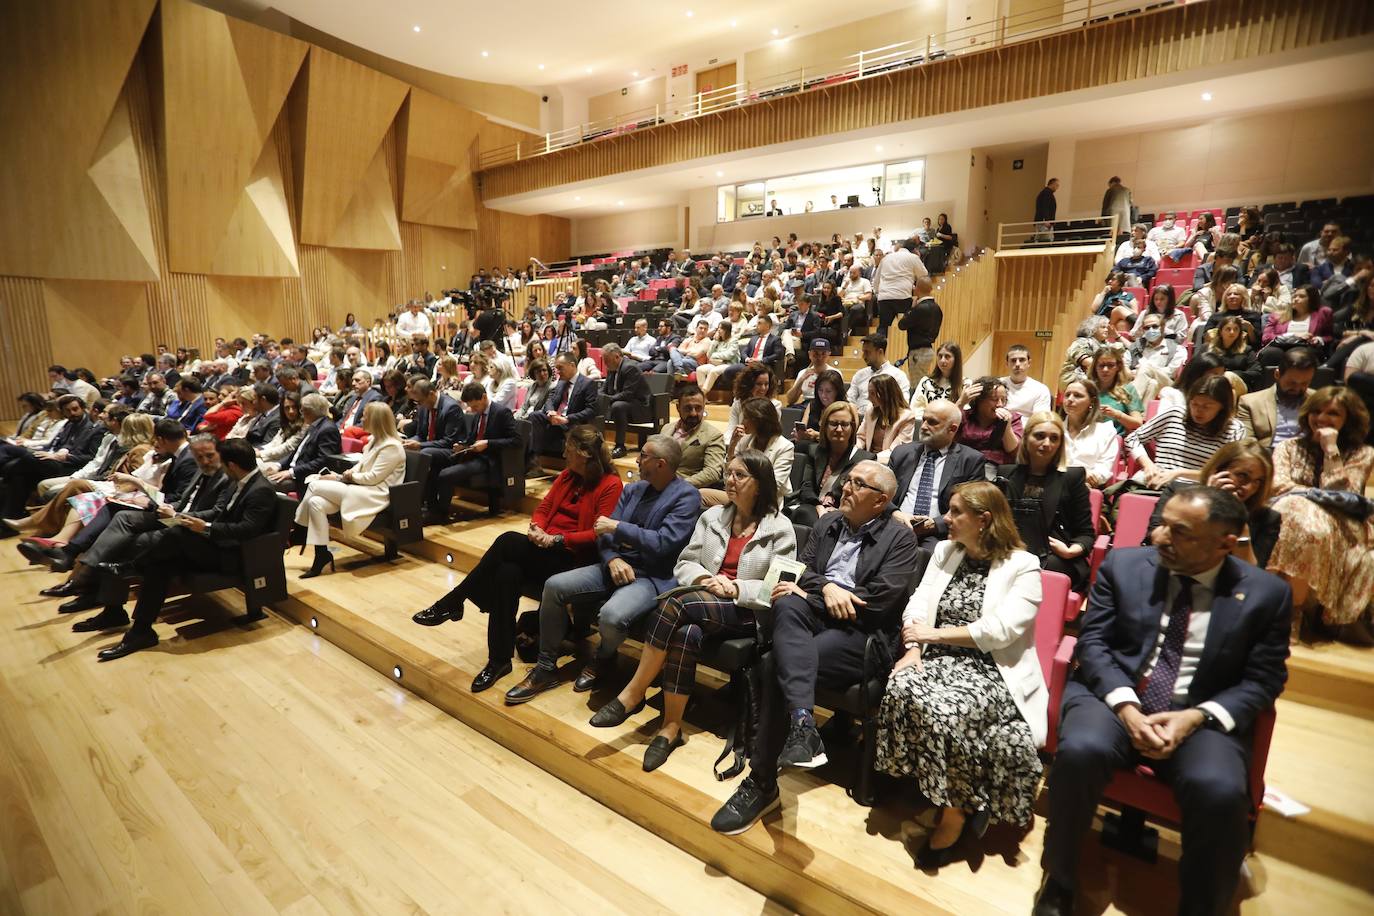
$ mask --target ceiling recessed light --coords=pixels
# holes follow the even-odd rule
[[[686,17],[691,18],[694,16],[694,12],[691,10],[687,10],[685,13]]]
[[[579,196],[575,196],[574,199],[576,201],[580,201],[583,199]]]
[[[878,152],[882,152],[884,147],[880,144],[875,146],[875,151]]]
[[[637,71],[632,71],[632,77],[637,78],[639,77],[639,71],[635,70]]]
[[[585,73],[589,74],[593,72],[593,68],[591,67],[586,67],[585,69]]]
[[[730,22],[730,25],[732,28],[737,27],[737,20],[732,19]]]
[[[723,177],[724,173],[723,171],[717,170],[715,174],[717,178],[718,177]]]
[[[618,202],[617,200],[617,206],[624,206],[624,202],[623,200],[619,200]]]
[[[543,63],[539,63],[541,64],[538,64],[538,69],[542,71],[543,70],[545,69],[545,65]]]
[[[780,33],[779,29],[775,27],[771,30],[771,34],[775,37],[779,35]]]
[[[421,26],[419,25],[414,25],[413,27],[413,31],[417,33],[421,32]]]
[[[1202,92],[1201,97],[1202,101],[1206,102],[1210,102],[1213,98],[1212,93],[1208,92]]]
[[[485,50],[484,50],[480,52],[481,56],[481,57],[485,58],[489,57],[489,52]]]

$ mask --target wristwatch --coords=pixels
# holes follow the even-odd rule
[[[1209,710],[1203,707],[1194,707],[1203,717],[1203,722],[1201,727],[1206,728],[1212,728],[1219,727],[1221,723],[1217,716]]]
[[[565,545],[565,536],[560,534],[554,537],[552,546],[556,548],[563,548]]]

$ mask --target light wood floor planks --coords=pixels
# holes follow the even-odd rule
[[[309,631],[273,618],[249,632],[219,629],[213,601],[193,606],[199,611],[160,625],[162,648],[110,664],[96,665],[93,652],[113,640],[70,633],[71,617],[57,617],[54,602],[27,598],[54,578],[27,570],[7,546],[0,554],[0,585],[10,596],[0,654],[0,914],[193,913],[541,913],[768,912],[766,899],[590,799],[378,675]]]

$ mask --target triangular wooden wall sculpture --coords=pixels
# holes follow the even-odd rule
[[[376,161],[383,141],[409,89],[406,84],[314,46],[308,56],[300,103],[292,105],[295,180],[298,189],[299,239],[304,244],[335,245],[334,234],[347,214],[347,226],[341,230],[345,236],[353,235],[359,222],[373,227],[386,217],[377,209],[390,209],[390,222],[396,220],[394,194],[381,194]],[[355,199],[370,212],[348,214]],[[395,243],[386,247],[400,248],[398,232]],[[387,178],[384,159],[380,174]]]
[[[235,243],[250,243],[261,237],[260,227],[245,228],[245,220],[252,221],[252,210],[286,210],[285,187],[264,179],[261,169],[271,147],[269,137],[309,49],[304,42],[228,17],[185,0],[163,0],[161,9],[162,115],[160,122],[171,268],[176,271],[294,277],[297,273],[294,235],[286,223],[290,243],[280,238],[281,226],[270,227],[277,240],[266,254],[245,247],[235,252]],[[277,194],[277,202],[263,200],[269,194]]]
[[[398,250],[402,247],[395,203],[395,194],[384,148],[379,146],[344,213],[336,223],[327,243],[329,247],[387,250]]]
[[[408,222],[473,230],[477,229],[475,179],[471,170],[471,149],[483,120],[481,116],[444,99],[419,89],[413,89],[401,115],[402,185],[402,219]]]
[[[126,193],[138,172],[136,154],[129,174],[131,147],[122,142],[129,115],[114,113],[155,6],[155,0],[123,0],[117,3],[0,3],[0,34],[5,36],[6,53],[0,58],[0,196],[5,211],[0,223],[0,275],[44,276],[56,261],[63,275],[120,280],[147,279],[146,206],[141,196]],[[116,238],[107,242],[83,226],[98,223]],[[98,243],[94,248],[58,252],[59,245]],[[124,211],[125,204],[137,207],[141,212]],[[66,269],[79,263],[79,274]]]
[[[299,263],[276,142],[270,134],[239,201],[210,265],[210,273],[217,275],[252,277],[299,277]]]

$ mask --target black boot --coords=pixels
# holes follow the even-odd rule
[[[294,522],[288,535],[288,549],[291,547],[301,547],[303,555],[306,544],[307,528]]]
[[[309,570],[301,574],[300,579],[306,579],[316,577],[322,574],[324,569],[327,565],[332,573],[334,569],[334,559],[326,545],[316,545],[314,559]]]

